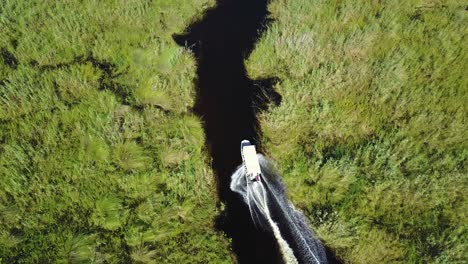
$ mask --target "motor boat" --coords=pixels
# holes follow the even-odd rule
[[[256,151],[255,145],[251,144],[249,140],[243,140],[241,143],[241,153],[243,164],[246,170],[247,174],[247,178],[251,181],[260,181],[261,179],[261,171],[259,162]]]

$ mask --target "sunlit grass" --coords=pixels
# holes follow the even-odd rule
[[[468,100],[466,71],[467,63],[466,35],[467,31],[466,6],[460,1],[397,1],[392,2],[370,1],[275,1],[269,6],[275,21],[260,42],[248,62],[249,74],[253,77],[278,76],[282,80],[276,87],[283,97],[282,105],[262,115],[262,126],[268,154],[279,163],[293,200],[310,218],[311,225],[322,239],[343,259],[352,263],[462,263],[465,258],[462,249],[467,246],[466,190],[468,186],[466,104]]]
[[[217,213],[213,179],[202,150],[204,142],[201,124],[189,111],[194,99],[193,79],[195,75],[195,66],[192,58],[172,41],[171,35],[184,29],[187,24],[201,15],[203,10],[212,5],[214,1],[156,1],[1,1],[0,7],[0,122],[0,263],[222,263],[230,260],[226,239],[212,227]]]

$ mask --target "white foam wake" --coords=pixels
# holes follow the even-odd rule
[[[263,185],[259,182],[252,182],[250,188],[246,188],[248,193],[246,198],[250,201],[246,204],[256,204],[267,221],[270,226],[277,241],[284,261],[287,264],[299,264],[292,250],[282,236],[278,226],[271,217],[270,212],[268,208],[266,191]],[[257,220],[258,222],[258,215],[256,215]],[[252,215],[253,219],[255,217]]]
[[[244,166],[240,166],[232,176],[230,188],[235,192],[241,195],[248,207],[254,224],[258,227],[272,232],[278,244],[280,252],[285,263],[291,264],[302,263],[327,263],[326,255],[322,245],[318,240],[314,238],[312,232],[308,229],[305,217],[291,204],[287,198],[284,186],[279,176],[271,167],[266,159],[263,155],[258,154],[258,157],[262,173],[260,181],[250,181],[246,175],[246,171]]]

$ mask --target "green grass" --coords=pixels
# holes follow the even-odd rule
[[[227,239],[213,229],[213,219],[218,214],[212,174],[206,163],[206,155],[203,151],[204,137],[200,122],[189,111],[194,99],[193,79],[196,71],[193,59],[172,41],[171,35],[182,30],[206,8],[213,5],[213,1],[206,0],[186,1],[181,0],[131,1],[5,1],[0,2],[0,145],[0,263],[221,263],[231,261]]]
[[[314,230],[342,259],[349,263],[465,263],[468,242],[466,193],[468,189],[467,165],[468,141],[466,104],[468,100],[468,79],[466,73],[468,57],[467,32],[468,25],[466,3],[462,1],[340,1],[273,0],[270,9],[275,20],[248,61],[249,74],[254,78],[277,76],[282,80],[276,88],[283,97],[282,105],[272,109],[261,117],[267,153],[276,161],[283,174],[293,202],[306,213]]]

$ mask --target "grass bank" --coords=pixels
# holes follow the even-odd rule
[[[173,42],[171,35],[180,31],[215,1],[156,0],[150,1],[1,1],[0,6],[0,166],[0,263],[222,263],[230,261],[227,240],[213,229],[213,218],[217,215],[215,185],[203,151],[204,135],[199,121],[189,110],[193,104],[194,60]]]
[[[468,243],[466,194],[468,177],[467,168],[468,144],[466,103],[468,99],[466,34],[467,22],[466,4],[461,1],[340,1],[273,0],[269,8],[275,21],[260,41],[248,62],[248,70],[252,78],[278,77],[282,80],[275,89],[284,97],[281,106],[272,108],[260,118],[264,134],[263,142],[268,153],[277,163],[285,178],[293,202],[305,212],[319,237],[345,261],[351,263],[462,263],[467,260],[464,251]]]

